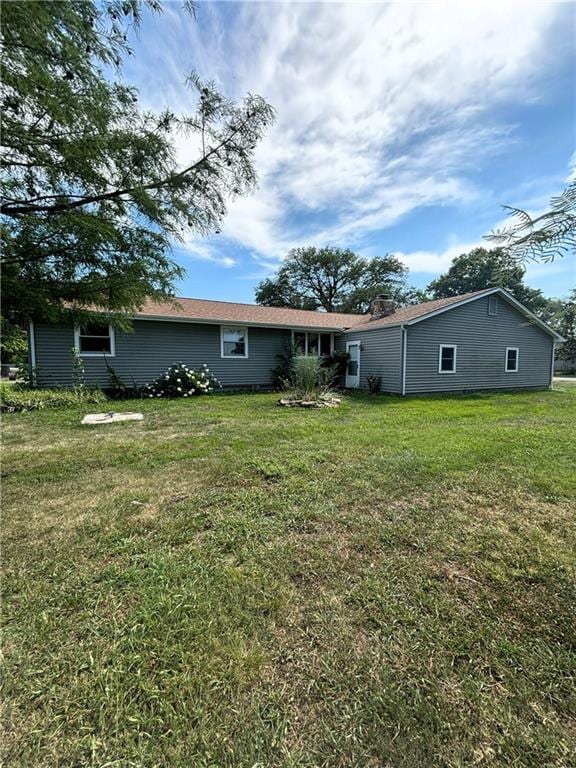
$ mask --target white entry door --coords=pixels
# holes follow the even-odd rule
[[[346,373],[345,382],[345,386],[348,388],[358,388],[360,384],[360,351],[361,347],[360,342],[347,342],[346,347],[347,352],[349,355],[349,360]]]

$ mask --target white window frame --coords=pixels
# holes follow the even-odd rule
[[[330,334],[330,355],[334,354],[335,344],[334,333],[329,331],[303,331],[293,329],[291,333],[292,333],[292,342],[294,345],[295,339],[295,334],[298,333],[304,334],[305,338],[305,342],[304,355],[308,357],[308,336],[310,332],[319,336],[322,334]],[[319,341],[319,350],[320,348],[320,339]]]
[[[234,359],[241,360],[249,358],[249,342],[248,327],[234,324],[226,324],[220,326],[220,335],[221,359],[231,360]],[[240,330],[243,332],[245,341],[245,355],[235,355],[225,354],[224,349],[224,331],[227,329]]]
[[[77,324],[74,328],[74,346],[78,354],[82,357],[115,357],[115,330],[112,325],[108,324],[108,333],[110,340],[110,352],[82,352],[80,346],[80,336],[82,335],[87,336],[87,334],[80,334],[81,327]]]
[[[515,347],[506,347],[505,356],[505,373],[517,373],[519,369],[519,348]],[[508,351],[516,351],[516,368],[508,368]]]
[[[488,296],[488,316],[498,316],[499,300],[497,294],[492,294]],[[491,311],[492,306],[494,309],[494,311]]]
[[[456,373],[457,363],[457,345],[451,344],[441,344],[439,346],[438,369],[438,373],[442,375],[448,374],[448,375]],[[454,349],[453,366],[453,370],[442,370],[442,353],[444,349]]]

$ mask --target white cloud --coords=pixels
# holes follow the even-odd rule
[[[175,86],[192,66],[215,80],[225,92],[239,99],[247,91],[261,93],[277,108],[277,121],[255,153],[261,182],[256,194],[233,202],[223,228],[221,243],[235,242],[248,250],[259,264],[273,264],[295,245],[333,242],[362,249],[369,234],[389,227],[417,208],[436,205],[464,206],[487,198],[487,192],[470,181],[471,172],[514,140],[514,127],[497,122],[493,110],[505,103],[525,104],[538,98],[535,84],[550,63],[548,30],[561,11],[552,3],[430,3],[272,3],[200,4],[197,23],[171,14],[158,26],[157,50],[162,51],[162,65],[169,74],[170,88],[159,89],[153,72],[150,85],[143,71],[144,98],[161,106],[189,105],[190,95]],[[403,255],[410,268],[436,273],[450,263],[454,247],[438,253],[425,251]],[[192,244],[188,251],[196,257],[217,260],[218,247]],[[192,148],[181,142],[179,150],[183,155]],[[234,261],[224,255],[222,264]]]
[[[408,267],[410,271],[432,274],[437,274],[445,271],[450,267],[452,260],[461,254],[466,253],[475,248],[480,247],[488,248],[489,246],[485,240],[473,241],[475,242],[461,243],[449,247],[440,252],[428,251],[418,251],[409,253],[397,252],[394,254]]]
[[[212,262],[226,268],[230,268],[236,265],[236,260],[232,257],[228,255],[223,255],[217,247],[203,240],[192,237],[180,245],[180,249],[189,257],[196,260]]]
[[[576,149],[572,155],[569,164],[569,172],[566,181],[570,183],[576,181]]]
[[[246,222],[240,231],[233,213],[223,230],[267,257],[284,253],[285,243],[334,241],[359,242],[366,233],[390,226],[418,206],[466,202],[481,194],[466,178],[466,171],[478,165],[486,154],[496,152],[510,139],[507,126],[492,125],[485,111],[508,98],[521,101],[530,97],[532,80],[542,63],[544,33],[555,12],[549,5],[528,5],[519,15],[517,5],[456,4],[364,5],[275,4],[243,7],[234,35],[245,43],[239,78],[249,88],[263,94],[278,108],[278,122],[256,154],[263,181],[255,197],[245,205],[258,237],[252,237]],[[304,224],[289,215],[294,210],[317,215]],[[274,195],[274,215],[266,201]]]
[[[480,247],[488,249],[493,246],[483,238],[475,241],[457,243],[439,251],[419,251],[404,253],[399,251],[394,254],[413,272],[423,273],[432,276],[445,272],[450,266],[453,259],[462,254],[470,252],[472,249]],[[525,271],[525,280],[532,285],[546,286],[547,281],[552,281],[560,275],[566,275],[566,294],[576,282],[576,256],[569,254],[562,258],[557,258],[553,263],[533,262],[524,263]]]

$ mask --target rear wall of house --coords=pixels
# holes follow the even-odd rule
[[[484,297],[421,322],[407,328],[406,373],[406,393],[494,389],[545,388],[550,385],[553,345],[552,338],[502,298],[498,297],[496,315],[488,315],[488,297]],[[440,344],[457,345],[456,373],[438,373]],[[519,351],[518,373],[505,372],[506,347],[517,347]]]
[[[381,377],[381,392],[401,393],[402,343],[402,330],[398,327],[359,332],[349,331],[335,338],[335,348],[340,351],[346,351],[346,342],[359,341],[361,345],[360,360],[360,388],[368,389],[367,376]]]
[[[116,332],[115,357],[108,357],[108,361],[126,385],[150,383],[172,364],[182,362],[191,367],[198,367],[205,363],[224,386],[269,386],[272,381],[271,370],[278,365],[277,356],[291,340],[291,330],[252,327],[248,329],[248,358],[221,358],[220,325],[151,321],[135,321],[133,333]],[[71,326],[35,325],[37,379],[40,386],[69,386],[73,384],[73,359],[71,350],[74,345],[74,331]],[[104,357],[83,357],[86,384],[109,386],[109,376]]]

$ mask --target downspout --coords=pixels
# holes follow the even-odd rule
[[[552,389],[553,385],[554,368],[555,362],[555,350],[556,346],[554,341],[552,344],[551,364],[550,377],[549,388]]]
[[[406,366],[407,344],[407,334],[406,327],[402,325],[401,327],[402,335],[402,361],[401,384],[401,393],[404,397],[406,393]]]
[[[30,380],[32,385],[36,386],[36,357],[35,334],[34,322],[31,319],[29,322],[29,359],[31,371],[30,372]]]

